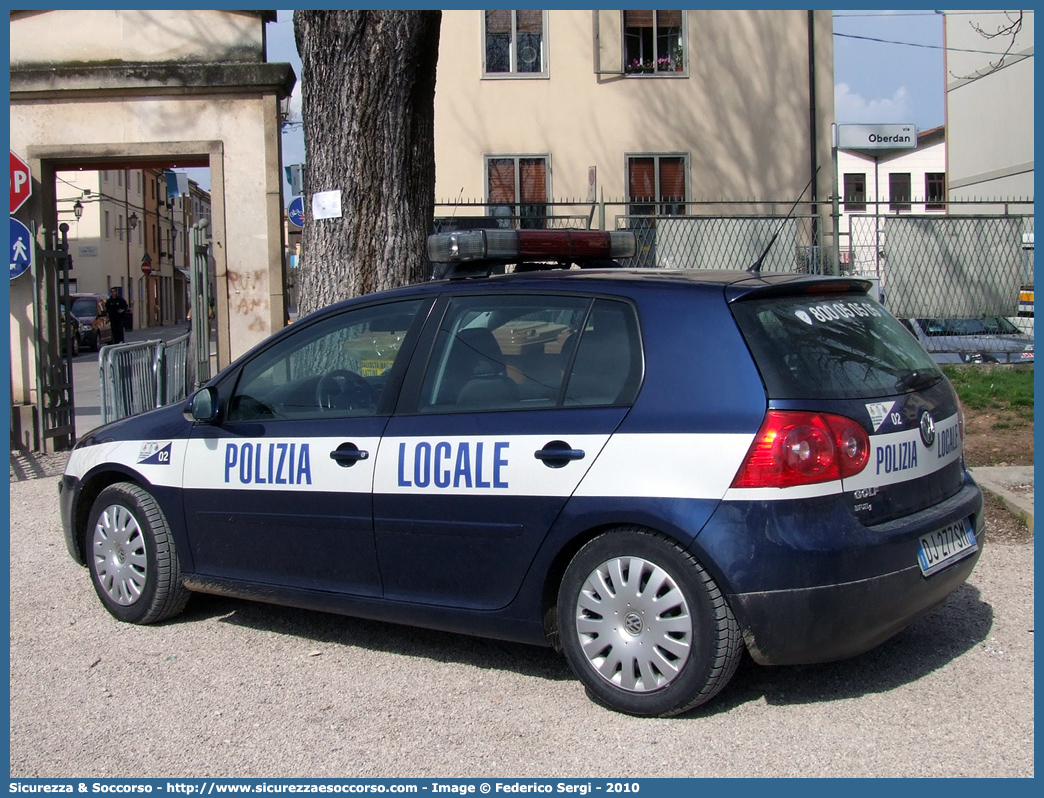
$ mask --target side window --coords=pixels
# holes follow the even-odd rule
[[[431,413],[485,410],[525,409],[557,406],[571,350],[569,341],[576,337],[587,315],[590,300],[582,297],[480,296],[459,298],[452,301],[442,322],[422,389],[419,411]]]
[[[612,404],[632,401],[641,378],[641,351],[633,311],[624,303],[579,297],[479,296],[452,300],[439,331],[421,392],[420,413],[473,412],[487,410],[516,410]]]
[[[424,302],[410,301],[345,312],[304,327],[258,355],[243,366],[228,407],[227,420],[233,422],[370,416],[376,414],[380,398],[397,359],[403,340]]]
[[[632,403],[640,386],[643,370],[642,353],[636,318],[631,307],[623,302],[597,300],[579,340],[565,394],[564,406],[620,405]]]

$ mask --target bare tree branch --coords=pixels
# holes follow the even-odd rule
[[[1019,11],[1017,18],[1012,18],[1011,13],[1004,11],[1008,23],[997,28],[996,32],[990,33],[984,30],[981,26],[974,22],[969,22],[970,27],[986,40],[990,40],[1008,38],[1007,46],[997,63],[990,61],[988,69],[978,70],[971,75],[957,76],[951,70],[950,75],[956,79],[965,80],[971,80],[983,77],[996,71],[1004,66],[1006,60],[1015,44],[1018,33],[1023,29],[1023,11]]]

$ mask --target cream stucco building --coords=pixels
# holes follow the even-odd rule
[[[453,11],[443,11],[436,103],[436,200],[450,204],[459,198],[487,203],[490,213],[520,216],[539,213],[545,203],[605,197],[631,207],[639,197],[647,201],[639,212],[682,213],[686,201],[794,200],[820,167],[810,192],[827,221],[831,183],[830,125],[833,121],[832,15],[830,11],[570,11]]]
[[[948,161],[949,193],[952,200],[1016,198],[1033,200],[1034,193],[1034,10],[1021,11],[945,11],[944,18],[946,85],[946,121],[948,132]]]

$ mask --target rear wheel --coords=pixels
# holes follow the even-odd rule
[[[675,542],[646,528],[628,527],[607,532],[589,542],[577,553],[567,568],[560,587],[557,610],[561,644],[571,666],[596,702],[615,710],[639,716],[667,716],[681,713],[711,699],[730,681],[744,650],[738,625],[718,586],[696,559]]]
[[[93,585],[104,606],[117,619],[130,623],[145,624],[161,621],[180,613],[190,596],[182,581],[175,546],[162,510],[147,490],[131,483],[116,483],[103,490],[92,507],[87,534],[86,556]]]

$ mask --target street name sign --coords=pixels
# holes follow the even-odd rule
[[[912,124],[837,124],[837,147],[841,149],[874,150],[914,149],[917,145],[916,127]]]

